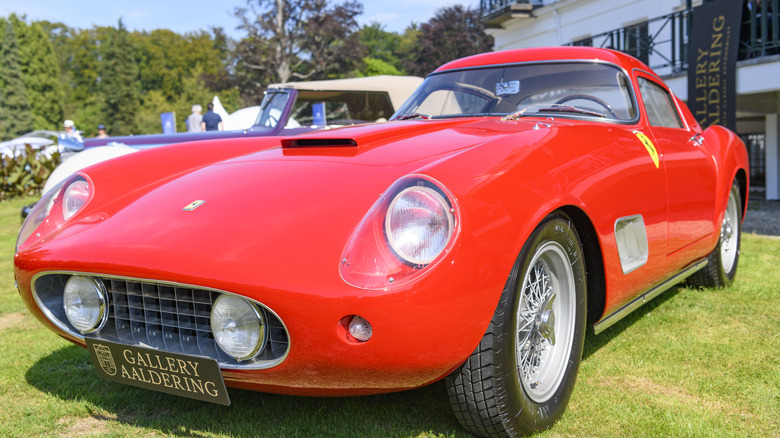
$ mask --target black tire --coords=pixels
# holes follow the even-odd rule
[[[720,237],[717,245],[708,257],[708,262],[706,266],[689,277],[688,284],[697,287],[718,288],[727,286],[733,283],[737,270],[741,245],[742,206],[739,183],[734,179],[730,192],[721,227]]]
[[[480,437],[511,437],[533,433],[550,427],[563,414],[574,387],[582,354],[586,320],[586,276],[580,240],[569,218],[562,214],[552,213],[540,223],[523,246],[502,294],[491,322],[478,347],[463,365],[446,378],[450,402],[457,418],[464,428]],[[544,294],[537,293],[532,283],[543,286]]]

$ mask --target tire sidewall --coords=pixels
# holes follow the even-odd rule
[[[584,344],[586,312],[586,276],[580,240],[571,222],[565,215],[555,213],[549,216],[537,227],[523,247],[514,268],[509,291],[511,295],[506,305],[511,305],[511,311],[504,312],[504,332],[502,337],[506,341],[496,358],[498,371],[504,377],[503,382],[507,386],[506,396],[501,402],[506,405],[504,411],[514,418],[509,421],[517,421],[519,428],[532,431],[545,429],[550,426],[563,414],[574,387]],[[517,371],[516,347],[517,343],[517,326],[519,299],[523,280],[535,253],[544,243],[551,240],[557,242],[564,248],[572,268],[576,292],[575,305],[575,324],[572,345],[563,379],[554,393],[547,401],[538,403],[531,399],[525,391]]]
[[[736,201],[737,220],[735,226],[736,231],[738,234],[736,245],[737,245],[735,259],[731,269],[728,273],[724,268],[721,251],[722,239],[720,239],[715,250],[719,283],[722,287],[732,284],[736,275],[741,248],[742,209],[741,198],[739,192],[739,186],[736,180],[735,180],[729,193],[729,200],[732,196]],[[728,207],[728,199],[727,205],[724,211],[724,218],[727,213]]]

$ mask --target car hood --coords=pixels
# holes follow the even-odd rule
[[[284,140],[266,139],[266,149],[206,164],[194,159],[187,169],[172,169],[166,178],[157,178],[151,170],[147,181],[139,181],[135,187],[116,182],[119,168],[143,168],[144,160],[159,159],[166,148],[144,151],[103,164],[86,172],[94,182],[95,196],[91,202],[59,236],[51,240],[45,248],[65,260],[84,260],[84,269],[123,276],[131,267],[134,273],[151,278],[173,278],[170,273],[189,273],[193,278],[175,277],[180,281],[195,284],[208,282],[199,276],[219,272],[219,277],[250,282],[252,278],[262,278],[272,287],[295,287],[291,278],[310,278],[315,275],[338,282],[337,264],[347,240],[372,205],[393,182],[407,174],[421,172],[452,155],[507,135],[536,135],[532,123],[503,123],[495,119],[462,120],[399,122],[384,125],[335,130]]]

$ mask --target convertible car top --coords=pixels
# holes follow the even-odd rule
[[[648,66],[620,52],[593,48],[557,47],[487,53],[453,61],[431,73],[388,122],[333,129],[290,137],[220,139],[145,150],[87,168],[49,190],[28,217],[19,234],[14,263],[19,292],[32,314],[58,335],[88,350],[98,376],[122,383],[228,405],[228,387],[297,395],[344,396],[405,390],[445,379],[455,416],[466,430],[483,437],[519,436],[547,428],[561,417],[574,388],[587,331],[601,332],[650,299],[683,280],[697,286],[726,287],[735,279],[740,253],[740,232],[749,189],[747,151],[737,135],[718,125],[703,130],[686,107]]]

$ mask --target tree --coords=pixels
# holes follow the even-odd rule
[[[134,50],[129,34],[120,19],[117,29],[112,29],[105,43],[104,58],[101,63],[100,86],[104,98],[105,120],[104,124],[111,135],[121,135],[136,134],[136,126],[135,117],[140,104],[137,85],[138,75],[138,67],[133,56]]]
[[[457,5],[438,10],[435,16],[420,26],[419,32],[418,43],[412,50],[411,62],[407,62],[406,69],[412,74],[425,76],[441,65],[455,59],[492,50],[493,38],[485,33],[478,10]]]
[[[17,137],[33,130],[33,119],[22,76],[19,60],[19,50],[12,20],[5,20],[5,29],[2,42],[0,46],[0,138],[7,139]]]
[[[241,21],[239,28],[247,31],[247,36],[238,43],[236,50],[237,67],[244,71],[238,73],[246,79],[252,70],[267,82],[286,82],[292,79],[312,79],[333,76],[352,66],[362,58],[362,51],[356,41],[358,26],[355,17],[362,12],[362,5],[355,1],[347,1],[331,8],[325,0],[247,0],[247,8],[236,8],[235,14]]]
[[[42,27],[36,23],[27,24],[13,15],[10,18],[18,36],[19,46],[20,68],[34,123],[34,129],[40,129],[57,130],[63,119],[63,112],[62,103],[64,95],[60,75],[58,59],[54,52],[52,45]]]
[[[402,53],[401,48],[403,41],[403,37],[397,33],[385,31],[382,25],[376,21],[360,29],[358,36],[360,42],[365,48],[367,55],[363,59],[363,69],[358,73],[364,76],[370,76],[383,74],[398,75],[403,74],[403,68],[401,60]]]

